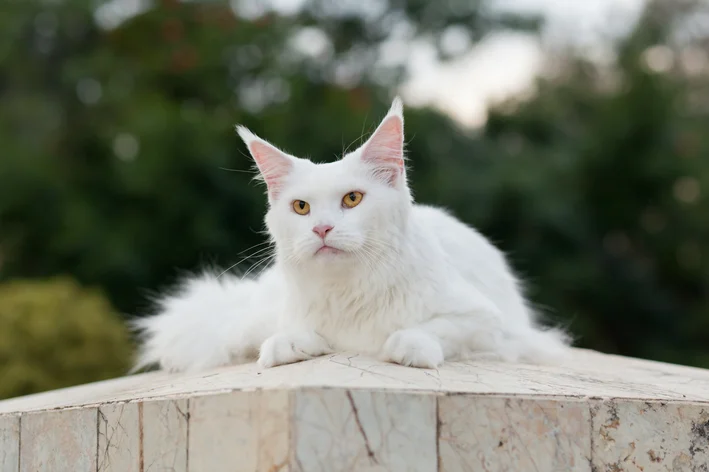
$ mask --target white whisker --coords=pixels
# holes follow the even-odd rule
[[[256,256],[261,255],[265,252],[274,249],[270,246],[262,248],[247,256],[241,259],[237,262],[233,264],[228,268],[220,273],[217,278],[221,277],[226,273],[230,271],[237,266],[242,263]],[[261,243],[251,247],[250,250],[257,246],[264,244],[265,243]],[[241,253],[246,252],[245,250]]]
[[[268,264],[275,256],[275,254],[270,254],[257,262],[250,267],[244,274],[241,279],[245,279],[250,274],[258,268]]]

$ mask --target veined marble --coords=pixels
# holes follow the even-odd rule
[[[141,472],[166,470],[199,472],[240,471],[580,471],[709,471],[709,371],[577,350],[572,361],[560,367],[501,363],[488,359],[446,364],[438,370],[413,369],[347,354],[332,355],[306,362],[262,370],[254,364],[222,368],[199,374],[147,373],[0,402],[0,472],[39,471]]]

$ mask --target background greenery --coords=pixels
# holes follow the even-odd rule
[[[74,282],[65,278],[57,278],[47,281],[15,281],[0,285],[0,398],[31,393],[124,375],[130,367],[132,346],[125,325],[105,297],[96,290],[83,289]]]
[[[263,193],[251,180],[250,163],[232,127],[240,122],[297,155],[330,161],[381,117],[407,72],[401,64],[384,66],[377,61],[379,47],[406,24],[407,40],[425,39],[437,44],[449,27],[464,28],[473,42],[499,29],[537,31],[539,19],[493,15],[483,0],[387,0],[377,10],[360,13],[345,2],[310,0],[293,14],[239,15],[240,7],[254,2],[196,2],[161,1],[112,29],[98,26],[104,2],[71,0],[48,2],[5,0],[0,22],[0,281],[0,362],[0,398],[123,374],[130,360],[128,339],[115,311],[126,317],[146,314],[148,294],[170,284],[183,271],[210,265],[228,266],[243,258],[243,251],[262,240]],[[581,346],[622,354],[709,367],[709,260],[709,201],[703,191],[709,183],[709,76],[706,14],[700,1],[650,1],[636,29],[613,43],[613,60],[599,63],[569,50],[553,56],[533,95],[494,106],[484,129],[466,130],[434,110],[408,108],[406,115],[413,184],[418,201],[444,205],[499,243],[528,282],[530,296],[548,316],[569,326]],[[327,47],[311,54],[295,45],[314,41],[325,37]],[[115,309],[96,293],[75,284],[100,288]]]

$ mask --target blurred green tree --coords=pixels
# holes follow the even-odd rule
[[[709,75],[697,69],[697,60],[701,62],[701,49],[688,28],[679,39],[677,30],[690,24],[705,7],[700,2],[651,2],[633,33],[618,44],[616,61],[610,67],[579,59],[565,59],[556,77],[540,81],[538,91],[530,101],[506,103],[494,110],[486,127],[484,139],[496,147],[497,165],[487,177],[499,187],[485,193],[491,199],[489,217],[481,224],[508,247],[524,273],[531,275],[537,301],[568,317],[583,346],[629,355],[709,366],[709,306],[707,302],[709,224],[704,216],[709,208],[701,190],[709,185],[707,89]]]
[[[126,374],[130,366],[132,347],[127,330],[121,319],[104,296],[98,291],[81,288],[78,284],[67,278],[57,278],[49,280],[19,280],[0,284],[0,393],[0,399],[101,380]]]

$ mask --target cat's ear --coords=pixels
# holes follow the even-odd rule
[[[403,105],[400,98],[396,96],[389,111],[376,130],[362,147],[361,158],[364,162],[372,167],[374,175],[392,186],[396,186],[400,183],[405,181]]]
[[[254,134],[244,126],[237,126],[236,131],[247,146],[251,155],[254,160],[262,178],[265,182],[267,186],[269,199],[274,200],[278,195],[283,187],[284,179],[292,169],[294,162],[294,158],[283,152],[274,146]]]

